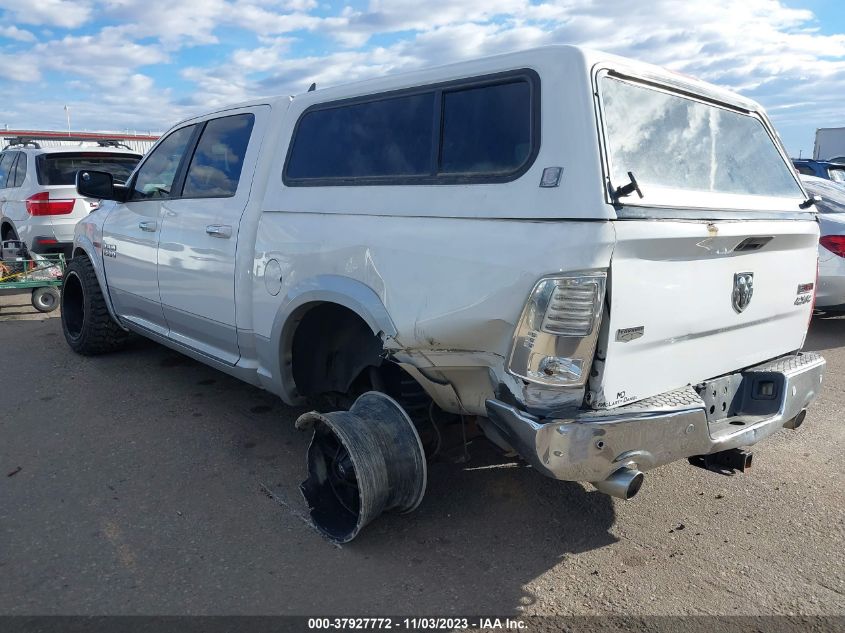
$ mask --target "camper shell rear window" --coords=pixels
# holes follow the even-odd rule
[[[284,184],[291,186],[425,184],[442,184],[506,182],[516,179],[529,169],[539,149],[540,103],[540,78],[532,69],[515,71],[319,104],[304,110],[295,126],[283,173]]]
[[[648,203],[672,199],[690,204],[703,200],[702,195],[737,196],[762,196],[770,198],[804,198],[791,164],[784,157],[761,119],[753,113],[740,111],[719,103],[712,103],[665,89],[606,74],[599,82],[608,156],[610,184],[613,190],[630,182],[632,173]],[[637,204],[637,197],[631,196],[624,204]]]

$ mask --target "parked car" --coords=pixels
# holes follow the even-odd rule
[[[840,183],[845,183],[845,163],[804,159],[792,159],[793,166],[802,175],[816,177]]]
[[[684,457],[708,468],[745,469],[752,458],[745,448],[784,428],[798,428],[820,388],[825,362],[817,353],[800,353],[812,311],[819,228],[805,193],[761,106],[732,92],[645,64],[579,48],[554,46],[223,108],[178,123],[151,149],[124,186],[113,184],[111,175],[83,169],[76,182],[81,196],[110,200],[78,224],[62,299],[62,325],[68,345],[79,354],[97,354],[120,348],[129,332],[141,334],[277,395],[291,406],[322,397],[339,410],[302,415],[296,426],[313,430],[303,491],[316,526],[333,541],[348,541],[383,510],[414,510],[426,490],[426,463],[418,431],[444,411],[554,479],[594,482],[598,490],[626,499],[638,493],[646,471]]]
[[[809,194],[818,196],[820,200],[815,204],[819,214],[820,231],[818,288],[816,298],[816,308],[823,312],[831,314],[845,311],[845,186],[826,180],[810,176],[802,176],[802,181]]]
[[[36,140],[19,138],[0,153],[0,240],[21,240],[33,254],[63,253],[70,257],[75,223],[98,206],[99,201],[80,197],[75,189],[75,174],[80,169],[95,169],[111,173],[117,182],[124,182],[141,158],[140,154],[119,147],[109,146],[105,147],[93,146],[41,148]]]

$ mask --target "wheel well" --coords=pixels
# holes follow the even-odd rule
[[[73,250],[71,258],[74,258],[82,256],[86,257],[88,256],[86,251],[82,248],[78,247]]]
[[[294,328],[289,351],[293,379],[299,395],[310,396],[331,392],[346,393],[366,368],[380,365],[384,342],[357,313],[346,307],[331,302],[320,302],[303,305],[293,316]]]

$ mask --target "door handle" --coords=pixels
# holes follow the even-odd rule
[[[143,231],[150,232],[155,232],[157,229],[157,221],[141,221],[139,224],[139,228]]]
[[[230,238],[232,234],[232,227],[228,225],[206,225],[206,232],[209,236],[226,239]]]

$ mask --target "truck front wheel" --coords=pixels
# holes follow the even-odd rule
[[[82,256],[73,258],[65,271],[61,296],[62,319],[62,328],[66,341],[75,352],[84,355],[94,355],[115,351],[123,347],[128,337],[127,333],[111,318],[92,264],[87,257]]]

